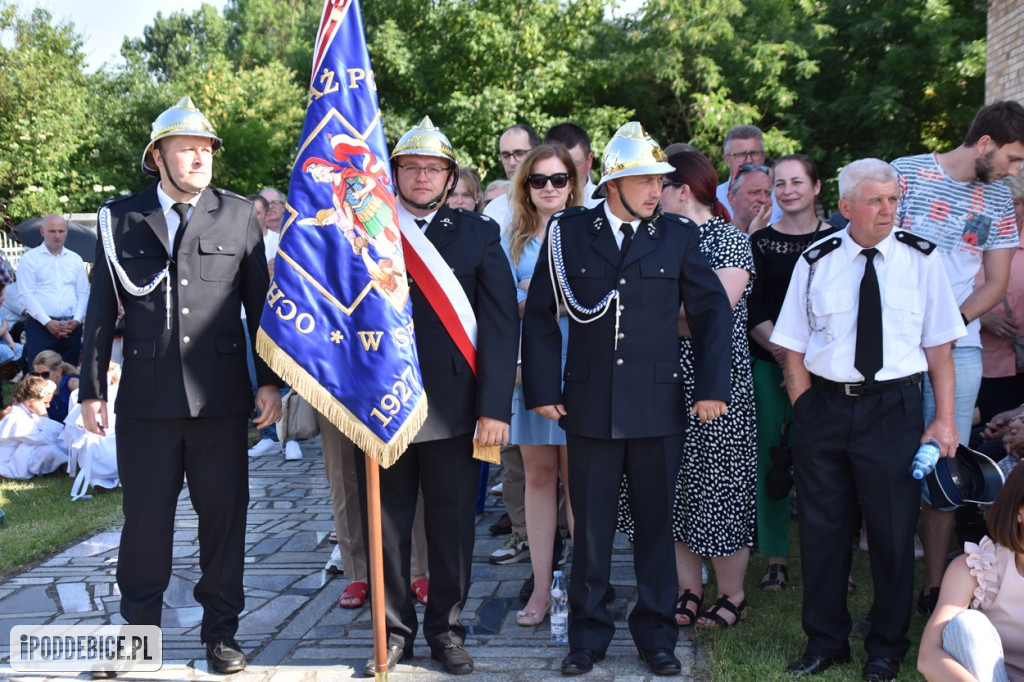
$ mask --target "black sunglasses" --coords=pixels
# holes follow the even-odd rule
[[[755,171],[759,171],[764,173],[770,175],[770,168],[764,165],[746,164],[741,164],[738,168],[737,177],[743,173],[748,172]]]
[[[39,377],[46,379],[50,379],[50,371],[38,372],[33,371],[29,375]]]
[[[667,180],[662,180],[662,189],[670,187],[683,187],[684,183]]]
[[[569,173],[557,173],[552,175],[534,174],[530,174],[527,179],[531,187],[538,190],[543,189],[550,180],[553,188],[557,189],[561,189],[567,186],[569,179]]]

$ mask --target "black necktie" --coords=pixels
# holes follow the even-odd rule
[[[620,254],[623,258],[627,252],[634,234],[634,229],[631,223],[623,223],[621,227],[621,231],[623,235],[623,239],[620,248]]]
[[[179,216],[179,224],[175,234],[174,241],[172,248],[172,254],[176,254],[181,242],[188,220],[187,215],[191,206],[187,203],[176,203],[172,206],[172,210]]]
[[[422,231],[424,231],[425,227],[426,226],[428,222],[426,219],[418,218],[413,220],[414,221],[420,229]]]
[[[855,368],[864,375],[866,381],[874,381],[876,372],[882,367],[883,361],[882,315],[880,294],[877,275],[873,261],[878,252],[877,248],[868,248],[860,252],[866,257],[865,271],[861,282],[858,312],[855,358]]]

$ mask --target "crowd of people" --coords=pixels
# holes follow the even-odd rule
[[[509,539],[490,557],[493,563],[531,562],[517,625],[534,628],[547,618],[552,577],[573,543],[566,675],[586,674],[603,658],[614,633],[610,556],[616,528],[630,535],[638,588],[628,627],[641,657],[655,675],[680,673],[674,651],[680,627],[731,629],[747,618],[746,575],[752,551],[769,559],[758,588],[770,594],[789,587],[791,503],[797,500],[806,649],[786,668],[790,675],[813,675],[850,660],[847,595],[853,538],[863,526],[868,538],[875,600],[862,626],[868,658],[864,680],[894,680],[911,645],[907,633],[914,604],[914,539],[921,514],[925,570],[915,609],[928,620],[917,663],[928,679],[1024,679],[1019,621],[1024,472],[1013,468],[1024,449],[1024,287],[1020,271],[1024,146],[1024,107],[1002,101],[981,109],[959,148],[940,154],[852,161],[839,173],[839,213],[825,220],[818,167],[805,153],[768,159],[761,130],[749,124],[728,130],[722,152],[730,173],[722,184],[711,160],[685,143],[662,148],[636,121],[620,127],[606,147],[596,184],[589,135],[565,121],[541,135],[523,123],[504,130],[496,145],[507,179],[484,188],[475,169],[460,166],[446,135],[426,118],[400,138],[390,156],[399,225],[423,233],[458,277],[446,295],[464,298],[477,329],[477,365],[468,372],[433,298],[410,282],[417,345],[430,412],[420,433],[396,464],[380,472],[388,669],[413,655],[420,601],[430,654],[452,675],[476,670],[459,617],[469,593],[475,514],[488,483],[472,444],[500,445]],[[237,672],[247,661],[234,637],[244,600],[241,584],[248,456],[302,457],[296,439],[280,444],[273,428],[286,389],[252,349],[288,199],[272,187],[246,199],[207,186],[220,141],[208,119],[186,98],[157,117],[141,168],[158,179],[147,191],[109,202],[101,209],[101,247],[90,290],[81,258],[62,247],[67,227],[58,215],[43,220],[43,244],[22,257],[17,280],[25,349],[0,325],[0,362],[33,359],[0,426],[0,475],[21,478],[67,467],[91,486],[124,485],[125,524],[118,565],[122,615],[131,624],[158,624],[169,573],[174,504],[186,473],[200,521],[202,638],[214,671]],[[334,511],[337,566],[350,578],[338,605],[358,609],[368,598],[364,457],[335,424],[318,420]],[[216,277],[200,276],[205,248],[222,233],[240,244]],[[923,486],[908,473],[919,444],[932,442],[943,460]],[[261,438],[249,449],[244,426],[253,406]],[[114,339],[123,336],[124,377],[110,359]],[[946,569],[954,533],[967,552]],[[200,245],[191,226],[201,220],[207,231]],[[117,394],[118,429],[106,406]],[[961,502],[936,496],[952,486]],[[717,591],[705,595],[709,566]]]

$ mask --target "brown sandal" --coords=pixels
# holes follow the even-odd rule
[[[780,591],[786,587],[788,575],[788,565],[776,563],[772,563],[768,565],[766,573],[760,584],[760,590],[767,592],[775,592]]]
[[[734,604],[729,600],[728,595],[722,595],[711,608],[704,613],[703,617],[712,622],[712,624],[701,625],[700,621],[696,623],[696,627],[703,629],[728,629],[737,625],[747,617],[747,605],[745,600],[741,602],[738,606]],[[732,614],[734,619],[731,623],[721,616],[719,612],[724,610]]]
[[[704,600],[703,594],[699,597],[689,590],[685,590],[676,603],[675,612],[675,619],[678,625],[683,626],[689,626],[695,623],[699,612]],[[682,618],[687,619],[685,623]],[[693,604],[692,608],[688,605]]]

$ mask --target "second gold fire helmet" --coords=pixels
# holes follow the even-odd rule
[[[189,96],[185,96],[174,105],[163,112],[152,123],[151,135],[150,140],[143,153],[141,165],[144,172],[154,176],[160,175],[153,160],[152,153],[155,143],[164,138],[174,136],[196,136],[210,138],[213,142],[213,152],[216,153],[222,147],[222,140],[218,137],[214,128],[205,115],[197,109]]]
[[[425,116],[421,121],[402,136],[392,150],[390,157],[393,163],[401,156],[417,155],[445,159],[451,163],[443,192],[426,204],[415,203],[403,193],[396,174],[394,185],[399,195],[409,204],[419,209],[432,210],[447,200],[457,183],[450,181],[458,175],[458,164],[454,150],[448,139],[440,129],[434,126],[429,116]]]
[[[605,148],[602,160],[602,175],[592,198],[602,198],[607,196],[606,182],[617,178],[635,175],[659,175],[673,172],[674,168],[667,160],[667,156],[659,145],[646,132],[640,123],[634,121],[625,124],[618,129]]]
[[[391,155],[391,159],[406,155],[415,155],[432,156],[447,159],[453,164],[458,165],[455,153],[447,137],[438,128],[434,126],[429,116],[425,116],[420,122],[403,135],[393,149]]]

